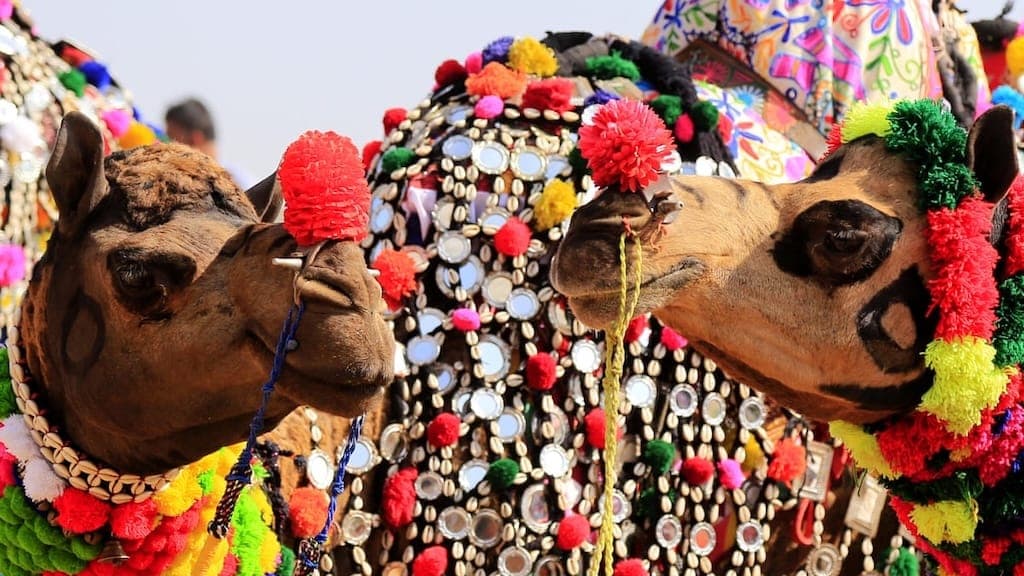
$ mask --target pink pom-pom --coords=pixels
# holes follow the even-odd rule
[[[674,126],[674,135],[681,143],[688,143],[693,140],[695,132],[695,127],[692,119],[689,115],[684,113],[678,117]]]
[[[413,561],[412,566],[412,576],[441,576],[446,572],[448,563],[448,553],[446,548],[442,546],[432,546],[422,551]]]
[[[311,246],[329,239],[359,241],[367,235],[370,201],[370,192],[365,176],[360,152],[351,140],[333,132],[308,131],[286,149],[277,173],[286,206],[283,226],[296,240],[300,246]]]
[[[734,489],[740,487],[746,478],[742,470],[741,464],[737,461],[733,459],[727,459],[718,463],[719,480],[723,487],[727,489]]]
[[[0,0],[0,20],[7,20],[13,17],[14,5],[12,0]]]
[[[481,72],[483,65],[483,59],[482,52],[478,51],[472,53],[467,56],[464,65],[465,69],[468,74],[475,74]]]
[[[452,325],[458,330],[465,332],[479,329],[481,324],[480,316],[476,311],[469,308],[462,308],[455,310],[452,314]]]
[[[127,132],[131,124],[132,118],[127,111],[120,109],[113,109],[107,111],[102,114],[102,119],[110,132],[115,138],[119,138]]]
[[[496,249],[504,255],[513,257],[525,254],[528,249],[532,233],[528,225],[516,217],[511,217],[505,223],[497,232],[494,237],[494,244]]]
[[[526,377],[527,385],[532,389],[542,391],[551,390],[557,379],[557,364],[554,358],[550,354],[541,352],[533,355],[527,359],[526,372]]]
[[[586,541],[590,534],[591,530],[590,523],[586,517],[580,515],[566,516],[559,525],[558,529],[556,542],[558,547],[563,550],[568,551],[579,547]]]
[[[688,345],[687,339],[674,330],[666,326],[662,328],[661,337],[661,343],[670,351],[675,351],[683,348]]]
[[[649,573],[642,560],[634,558],[623,560],[616,564],[613,571],[613,576],[647,576]]]
[[[427,437],[430,444],[436,447],[443,447],[455,444],[458,440],[461,422],[460,418],[452,413],[445,412],[437,415],[430,423],[427,428]]]
[[[491,119],[500,115],[504,109],[504,102],[500,97],[493,95],[485,95],[478,100],[474,107],[474,113],[476,117],[483,119]]]
[[[0,286],[10,286],[24,279],[26,270],[26,261],[24,249],[18,245],[9,244],[7,245],[0,245]]]
[[[681,473],[683,477],[689,484],[698,486],[703,485],[711,479],[714,473],[714,464],[706,459],[697,457],[692,457],[683,461],[681,468]]]

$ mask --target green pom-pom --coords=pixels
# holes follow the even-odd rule
[[[671,444],[662,440],[652,440],[646,444],[644,448],[643,459],[645,463],[652,467],[657,474],[661,475],[667,473],[671,467],[676,455],[675,447]]]
[[[999,285],[1000,299],[996,310],[997,318],[996,328],[993,344],[997,351],[995,361],[1000,366],[1012,366],[1024,362],[1024,274],[1018,274],[1006,280]]]
[[[388,150],[382,157],[381,164],[384,173],[389,173],[412,164],[415,158],[415,153],[411,150],[401,147],[396,147]]]
[[[281,562],[276,572],[276,576],[292,576],[294,572],[296,556],[292,550],[286,546],[282,546],[280,554],[281,556]]]
[[[17,545],[34,555],[42,553],[46,548],[34,532],[33,523],[29,522],[22,525],[18,530],[16,536]]]
[[[964,164],[966,160],[966,145],[967,133],[958,123],[954,116],[939,103],[928,99],[919,100],[902,100],[896,103],[888,116],[891,131],[885,138],[887,147],[903,154],[923,168],[946,163]]]
[[[603,80],[621,77],[626,78],[634,82],[640,79],[640,72],[635,63],[624,58],[617,52],[613,52],[609,55],[591,57],[586,60],[587,73],[597,79]]]
[[[31,576],[28,572],[17,567],[5,559],[0,559],[0,573],[4,576]]]
[[[102,550],[102,543],[90,544],[80,537],[70,538],[70,552],[77,558],[83,561],[87,562],[92,560],[98,556]]]
[[[938,501],[971,499],[979,496],[983,489],[983,485],[978,474],[977,470],[960,470],[947,477],[927,482],[914,482],[904,478],[890,480],[886,479],[881,480],[882,484],[893,494],[908,502],[919,503],[926,503]]]
[[[579,148],[573,148],[569,154],[567,159],[572,169],[573,174],[578,177],[580,177],[585,174],[589,174],[590,170],[588,162],[583,156]]]
[[[10,378],[8,353],[6,348],[0,348],[0,418],[5,418],[11,414],[18,411],[15,397]]]
[[[945,164],[943,165],[921,168],[920,202],[923,210],[943,208],[955,209],[961,199],[974,193],[979,185],[972,171],[963,164]]]
[[[25,495],[19,490],[8,490],[4,497],[9,503],[11,511],[19,518],[23,520],[31,520],[38,514]]]
[[[672,127],[683,112],[682,105],[682,100],[679,96],[671,95],[660,95],[649,103],[651,107],[663,120],[667,126]]]
[[[47,546],[57,546],[66,547],[67,543],[65,537],[60,529],[49,524],[45,518],[40,515],[34,520],[30,521],[35,535],[41,543]]]
[[[84,89],[87,83],[85,75],[80,71],[76,69],[73,69],[59,74],[58,78],[65,88],[75,93],[80,98],[84,96]]]
[[[197,475],[197,481],[204,496],[209,494],[213,488],[214,470],[207,470]]]
[[[83,570],[88,562],[63,549],[55,548],[51,548],[47,555],[49,561],[55,570],[61,572],[68,574],[75,574]]]
[[[690,112],[695,127],[699,130],[705,132],[716,129],[719,121],[719,112],[715,105],[707,101],[702,101],[694,105]]]
[[[661,507],[661,499],[663,495],[655,487],[649,487],[642,492],[637,505],[636,512],[639,516],[654,520],[660,517],[663,513]],[[667,495],[671,503],[674,504],[677,498],[677,493],[670,491]]]
[[[493,487],[498,490],[503,490],[512,485],[520,470],[519,464],[514,460],[507,458],[502,458],[492,463],[489,468],[486,477]]]
[[[3,538],[4,530],[6,525],[12,525],[16,527],[22,522],[22,519],[12,511],[6,495],[0,500],[0,538]],[[13,488],[12,486],[9,490]]]
[[[919,561],[916,555],[906,548],[901,548],[897,557],[889,568],[889,576],[919,576],[920,572],[920,568]]]

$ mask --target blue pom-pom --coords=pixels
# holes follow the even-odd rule
[[[585,107],[597,104],[605,104],[611,101],[621,99],[618,95],[599,89],[598,90],[586,98],[584,102],[584,107]]]
[[[482,51],[482,60],[484,65],[494,61],[501,63],[507,62],[509,51],[515,39],[510,36],[504,36],[488,44]]]
[[[1001,85],[994,90],[992,94],[992,103],[996,105],[1005,105],[1010,107],[1014,112],[1014,129],[1020,129],[1024,118],[1024,95],[1007,85]]]
[[[98,89],[103,90],[111,84],[111,78],[105,65],[95,61],[83,62],[78,68],[85,76],[87,81]]]

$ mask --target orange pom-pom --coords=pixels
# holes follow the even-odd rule
[[[503,99],[510,99],[522,94],[526,87],[527,77],[521,72],[513,70],[498,62],[490,62],[477,74],[470,75],[466,82],[466,87],[469,94],[478,96],[493,95],[498,96]]]
[[[74,534],[83,534],[100,529],[107,523],[111,513],[111,505],[79,489],[68,487],[53,502],[54,509],[58,512],[56,520],[60,527]]]
[[[382,289],[383,296],[390,309],[394,310],[400,308],[402,299],[415,292],[417,287],[415,265],[412,259],[406,253],[390,249],[385,249],[379,254],[372,267],[380,272],[377,279]]]
[[[768,467],[767,476],[772,479],[790,486],[792,481],[804,473],[806,466],[806,451],[804,447],[798,444],[790,437],[785,437],[775,447],[772,459]]]
[[[367,233],[370,203],[370,191],[367,184],[359,151],[349,138],[331,132],[308,131],[287,147],[278,170],[278,177],[286,204],[284,227],[301,246],[310,246],[329,239],[360,241]]]
[[[588,160],[594,182],[603,187],[617,185],[623,192],[638,192],[657,179],[662,164],[674,149],[673,137],[660,117],[647,105],[639,101],[622,99],[611,101],[601,106],[594,115],[592,124],[580,128],[578,146],[583,157]]]
[[[296,489],[289,500],[289,516],[292,535],[298,538],[310,538],[320,533],[326,524],[329,501],[328,497],[324,492],[312,487],[304,487]]]

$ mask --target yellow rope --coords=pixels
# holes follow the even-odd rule
[[[616,322],[606,336],[605,373],[602,382],[604,393],[605,415],[604,484],[602,521],[593,561],[589,567],[588,576],[598,576],[603,558],[606,576],[611,576],[613,572],[614,550],[614,489],[617,482],[617,424],[620,400],[620,382],[625,361],[624,346],[624,334],[637,306],[642,278],[642,249],[639,239],[636,240],[635,287],[633,297],[629,299],[628,286],[629,282],[626,249],[627,232],[620,235],[620,295],[618,316]]]

